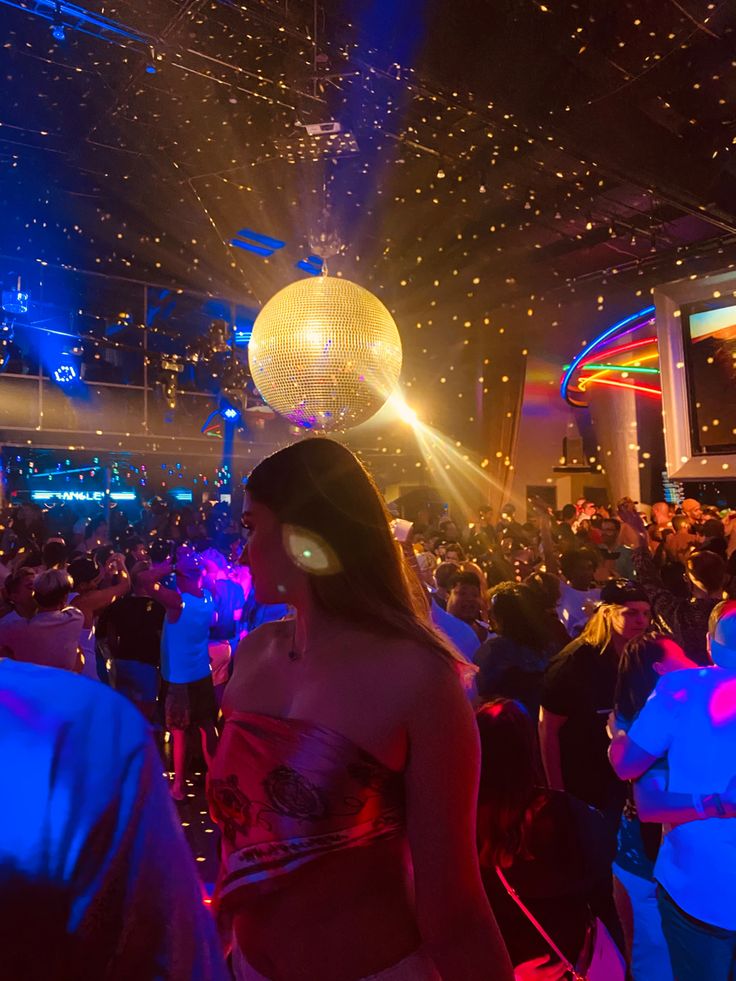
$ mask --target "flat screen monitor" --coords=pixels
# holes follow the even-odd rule
[[[701,278],[689,278],[661,285],[653,290],[654,296],[662,391],[663,424],[668,476],[674,479],[736,479],[736,273],[729,271]]]
[[[687,375],[689,422],[692,451],[696,454],[713,454],[736,453],[736,303],[720,304],[716,301],[685,304],[681,311],[685,365]]]

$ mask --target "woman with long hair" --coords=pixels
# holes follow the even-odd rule
[[[653,801],[663,803],[667,780],[666,766],[659,764],[640,780],[636,792],[630,787],[619,828],[616,856],[614,860],[614,896],[627,947],[632,981],[672,981],[673,973],[657,901],[657,884],[654,878],[654,866],[662,836],[661,823],[649,820]],[[672,671],[695,667],[682,648],[671,639],[660,635],[647,635],[626,645],[621,658],[614,700],[615,728],[628,730],[650,696],[661,676]]]
[[[607,758],[608,740],[606,721],[612,708],[620,657],[626,644],[645,632],[650,624],[651,610],[646,592],[635,583],[625,580],[613,580],[603,587],[600,603],[578,638],[553,657],[546,672],[541,704],[539,732],[543,763],[550,788],[564,789],[608,814],[611,820],[611,834],[615,834],[624,797],[624,788],[613,772]]]
[[[243,523],[249,532],[248,555],[258,603],[290,603],[297,611],[295,619],[262,625],[241,642],[223,704],[224,730],[208,786],[212,812],[223,833],[222,865],[216,900],[221,912],[233,916],[235,977],[249,981],[271,978],[281,981],[353,981],[363,978],[463,981],[512,978],[510,965],[483,889],[474,845],[479,753],[473,717],[459,676],[465,665],[429,623],[426,607],[420,607],[381,497],[367,472],[345,447],[326,438],[310,438],[275,453],[256,467],[247,484]]]
[[[544,674],[549,658],[547,646],[548,641],[542,630],[542,624],[537,614],[536,597],[528,586],[512,582],[499,584],[491,590],[489,615],[494,634],[486,640],[473,657],[479,669],[477,684],[479,696],[484,700],[500,696],[519,699],[535,719],[538,715]]]
[[[481,740],[481,774],[478,803],[478,847],[484,885],[515,966],[546,955],[556,961],[549,944],[512,897],[512,889],[568,961],[579,966],[592,920],[591,905],[609,873],[611,856],[606,847],[606,829],[602,815],[567,793],[546,789],[538,769],[533,719],[519,702],[499,698],[479,708],[476,718]]]
[[[525,583],[531,591],[534,598],[537,618],[547,642],[548,648],[551,654],[556,654],[571,641],[571,637],[559,617],[557,610],[561,596],[561,583],[559,577],[547,571],[536,571],[526,578]]]

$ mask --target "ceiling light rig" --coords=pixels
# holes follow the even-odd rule
[[[55,7],[53,20],[50,29],[51,37],[58,43],[63,43],[66,39],[65,26],[63,21],[61,5],[58,1]]]

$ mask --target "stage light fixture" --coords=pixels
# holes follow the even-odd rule
[[[4,290],[2,293],[2,309],[7,313],[14,315],[21,315],[27,313],[29,301],[29,294],[18,289],[14,290]]]
[[[238,426],[242,420],[242,414],[241,410],[236,403],[223,397],[219,401],[218,411],[221,417],[228,423]]]
[[[65,28],[62,17],[61,4],[57,2],[56,4],[54,16],[50,29],[51,34],[53,39],[59,43],[63,43],[66,39]]]
[[[157,55],[153,46],[149,46],[149,50],[150,56],[145,65],[145,72],[149,74],[156,74],[158,70],[156,62],[163,60],[163,55]]]
[[[53,370],[53,374],[54,380],[61,385],[68,385],[74,382],[78,379],[78,373],[75,365],[68,363],[63,363]]]

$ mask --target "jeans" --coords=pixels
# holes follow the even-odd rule
[[[631,917],[633,921],[633,934],[631,938],[630,973],[633,981],[673,981],[674,977],[668,947],[663,933],[662,924],[657,898],[657,885],[654,880],[635,875],[614,863],[613,872],[615,879],[625,891],[630,904]]]
[[[736,981],[736,930],[724,929],[698,920],[683,911],[660,885],[657,894],[663,931],[669,947],[672,965],[677,981]]]

